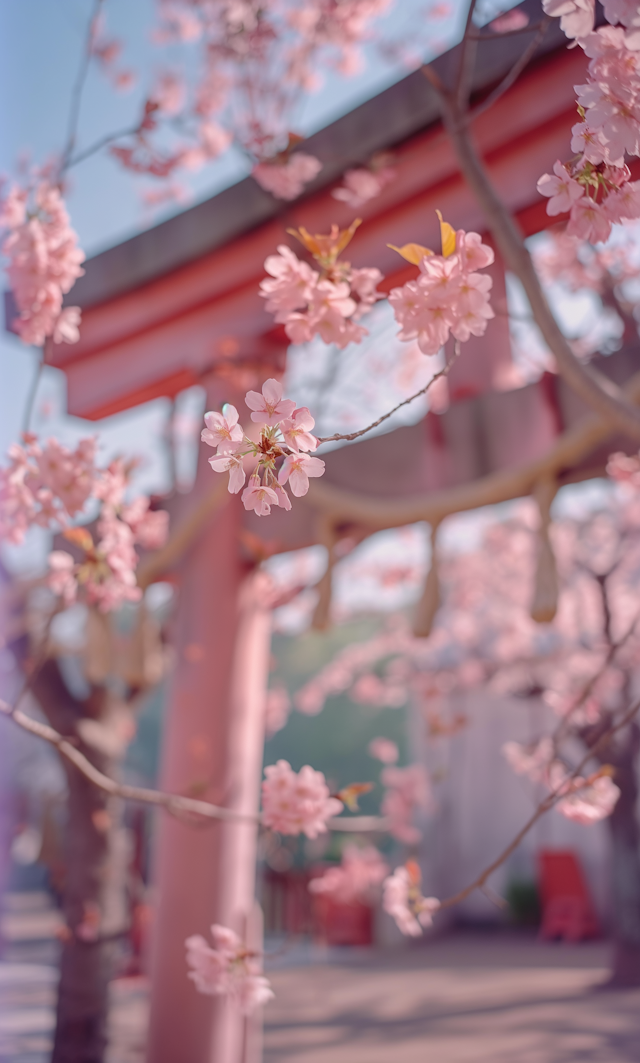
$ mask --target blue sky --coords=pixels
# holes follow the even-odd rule
[[[22,0],[0,6],[0,172],[11,176],[21,153],[27,153],[34,163],[42,163],[63,145],[68,120],[69,102],[93,0]],[[91,70],[84,93],[79,132],[81,146],[114,129],[128,126],[138,113],[145,89],[160,68],[177,64],[178,54],[162,53],[149,39],[154,17],[154,0],[105,0],[106,31],[124,40],[123,64],[137,71],[138,84],[130,94],[116,94],[98,69]],[[89,255],[115,243],[150,224],[140,204],[140,183],[102,152],[73,171],[67,202],[81,245]],[[364,72],[351,79],[330,75],[319,92],[305,100],[295,120],[297,131],[309,134],[406,74],[406,68],[384,62],[368,47]],[[21,429],[22,415],[35,367],[34,353],[4,332],[0,334],[0,448],[2,454]],[[456,39],[462,19],[461,0],[452,2],[450,17],[431,19],[426,15],[436,0],[397,0],[380,24],[383,34],[423,39],[427,54],[443,50]],[[44,372],[35,405],[34,429],[70,437],[96,428],[65,418],[64,377],[52,369]],[[234,150],[187,180],[195,201],[202,200],[243,177],[248,171],[247,161]],[[134,444],[137,438],[148,440],[151,422],[158,428],[167,405],[161,402],[99,426],[108,448],[111,434]],[[161,466],[151,459],[148,470],[152,481],[158,472],[161,487]],[[178,211],[176,206],[162,216]]]

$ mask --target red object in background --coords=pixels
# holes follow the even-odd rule
[[[369,905],[359,902],[347,903],[337,901],[327,895],[318,894],[313,897],[314,930],[317,936],[328,945],[355,946],[370,946],[373,942],[373,910]]]
[[[540,851],[539,856],[539,885],[542,908],[542,918],[539,937],[545,940],[559,938],[573,942],[600,936],[600,927],[578,857],[571,851]]]

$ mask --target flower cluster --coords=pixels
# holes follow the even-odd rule
[[[493,282],[491,276],[477,272],[492,264],[495,252],[488,246],[483,244],[478,234],[461,230],[455,232],[440,216],[443,254],[439,255],[420,245],[410,244],[395,249],[408,261],[419,266],[420,273],[417,279],[390,291],[389,301],[401,330],[398,335],[401,340],[417,340],[419,349],[426,355],[436,355],[451,335],[458,341],[467,341],[471,335],[480,336],[484,334],[489,320],[495,316],[489,302],[489,293]]]
[[[415,809],[428,809],[432,801],[428,776],[423,766],[418,764],[412,764],[403,768],[387,767],[381,772],[381,780],[386,789],[381,804],[381,814],[389,820],[389,832],[405,844],[414,844],[420,840],[422,834],[411,822]]]
[[[376,888],[389,873],[389,868],[376,847],[370,846],[361,847],[350,843],[343,849],[341,865],[327,869],[322,876],[312,879],[308,887],[312,893],[330,896],[337,901],[343,903],[363,902],[372,899]]]
[[[98,539],[95,543],[91,533],[85,526],[67,529],[63,534],[75,547],[80,556],[78,561],[68,551],[55,550],[49,556],[49,587],[68,605],[75,601],[81,588],[88,603],[95,605],[103,612],[111,611],[126,602],[139,600],[142,593],[136,582],[137,553],[134,548],[136,544],[148,549],[157,549],[165,543],[168,527],[168,514],[164,511],[150,511],[148,497],[140,496],[127,505],[124,500],[129,470],[119,458],[98,474],[92,494],[103,502],[97,526]]]
[[[252,170],[252,175],[261,187],[277,198],[285,200],[294,200],[302,193],[304,186],[314,179],[321,170],[322,165],[316,157],[302,152],[284,153],[273,158],[256,164]]]
[[[2,252],[8,259],[7,273],[19,315],[12,324],[24,343],[41,346],[47,337],[53,336],[54,342],[75,343],[79,337],[80,308],[74,307],[62,308],[63,295],[70,291],[75,281],[85,271],[80,267],[86,256],[77,245],[77,237],[69,223],[69,218],[59,189],[48,179],[43,178],[24,188],[14,185],[0,203],[0,227],[9,231],[2,245]]]
[[[311,235],[302,226],[298,231],[288,230],[304,244],[321,267],[320,272],[302,261],[285,245],[278,246],[278,254],[269,256],[265,262],[265,269],[271,275],[260,283],[261,296],[267,299],[266,309],[275,315],[275,320],[285,326],[286,334],[293,343],[309,342],[316,334],[326,343],[332,343],[342,349],[352,342],[359,343],[369,332],[358,322],[383,295],[375,290],[383,275],[375,268],[352,268],[348,262],[338,262],[338,256],[351,240],[361,220],[355,220],[347,230],[341,231],[334,225],[329,235]]]
[[[53,438],[41,445],[33,434],[24,434],[24,447],[14,443],[9,450],[9,466],[0,470],[0,538],[18,544],[22,542],[29,527],[33,524],[46,528],[65,526],[81,511],[94,490],[97,473],[95,467],[96,438],[87,438],[80,441],[73,452]]]
[[[629,456],[621,452],[616,452],[610,456],[607,466],[607,473],[614,480],[620,483],[626,483],[635,488],[640,487],[640,455]]]
[[[296,498],[305,495],[309,488],[309,477],[322,476],[325,466],[322,460],[309,454],[319,443],[311,433],[315,423],[307,407],[296,408],[293,400],[283,399],[282,385],[273,378],[264,383],[261,393],[248,391],[245,398],[253,422],[262,425],[259,441],[255,442],[247,437],[238,423],[239,415],[235,407],[227,405],[222,412],[205,413],[205,427],[201,434],[201,440],[216,449],[216,454],[208,461],[215,472],[229,472],[229,491],[236,494],[244,487],[246,476],[242,459],[251,456],[258,461],[242,494],[243,506],[261,516],[269,515],[272,505],[291,510],[291,501],[284,487],[287,483]]]
[[[190,969],[189,976],[194,982],[198,991],[203,994],[228,997],[243,1015],[248,1015],[275,997],[268,981],[261,973],[260,955],[247,949],[236,934],[231,929],[218,925],[212,925],[211,930],[213,949],[201,935],[192,936],[186,940],[187,962]]]
[[[620,790],[613,781],[609,773],[610,769],[606,766],[587,778],[579,776],[564,780],[566,771],[561,763],[555,762],[550,769],[550,786],[561,793],[562,797],[555,806],[557,811],[567,818],[585,825],[590,825],[610,816],[614,809],[620,795]]]
[[[314,838],[327,831],[327,820],[343,811],[343,803],[331,795],[323,773],[316,771],[308,765],[303,766],[299,773],[294,772],[287,761],[279,760],[276,764],[265,767],[265,779],[262,786],[263,825],[281,833],[295,835],[303,833],[309,838]]]
[[[590,60],[586,85],[577,86],[579,121],[572,129],[571,149],[578,156],[568,164],[556,162],[553,175],[545,174],[538,183],[538,191],[549,198],[547,213],[553,215],[570,212],[567,232],[594,243],[608,240],[612,224],[640,218],[640,182],[630,182],[631,173],[625,162],[625,155],[640,155],[640,53],[638,49],[640,22],[637,5],[616,0],[604,0],[605,15],[610,25],[594,29],[594,0],[544,0],[543,6],[548,14],[560,16],[562,29],[582,47]]]
[[[640,273],[640,269],[633,259],[631,242],[605,248],[596,248],[570,235],[565,231],[549,233],[548,245],[534,254],[535,266],[545,283],[559,282],[573,292],[588,289],[601,294],[613,288],[624,291],[625,284],[636,279]]]
[[[408,861],[405,865],[397,868],[393,874],[383,882],[383,908],[394,920],[403,934],[416,937],[421,935],[424,927],[432,925],[434,912],[440,908],[440,902],[435,898],[426,898],[422,896],[420,888],[421,882],[421,874],[418,865],[413,861]]]
[[[391,183],[395,176],[395,171],[390,167],[382,165],[378,166],[372,164],[369,168],[363,167],[345,171],[342,185],[331,192],[334,199],[344,202],[353,209],[358,209],[367,202],[377,197],[387,185]]]

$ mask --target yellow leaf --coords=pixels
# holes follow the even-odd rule
[[[339,799],[343,802],[350,811],[354,812],[358,811],[358,797],[362,794],[366,793],[373,789],[373,783],[352,783],[340,791],[337,795]]]
[[[436,209],[436,213],[439,219],[440,224],[442,248],[442,253],[443,257],[448,257],[456,252],[456,236],[455,231],[451,225],[443,220],[441,212]]]
[[[91,550],[94,544],[91,534],[85,527],[75,527],[65,529],[62,534],[67,540],[85,551]]]
[[[389,244],[387,246],[396,251],[406,260],[415,265],[419,265],[423,257],[434,255],[431,250],[416,243],[410,243],[399,247]]]

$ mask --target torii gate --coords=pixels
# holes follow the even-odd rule
[[[397,179],[361,211],[364,223],[349,250],[354,266],[377,265],[386,274],[386,291],[415,274],[414,266],[400,269],[387,243],[436,243],[436,207],[459,228],[484,230],[481,212],[462,180],[439,119],[436,95],[418,71],[311,137],[306,145],[324,164],[310,194],[284,208],[249,179],[174,218],[91,259],[71,298],[83,307],[83,332],[77,346],[53,348],[51,362],[67,373],[69,413],[95,420],[200,382],[206,387],[209,407],[231,400],[242,410],[242,391],[285,368],[286,338],[272,323],[257,292],[265,257],[286,239],[285,228],[303,225],[312,232],[325,230],[329,219],[344,226],[353,219],[349,208],[333,199],[327,186],[347,167],[363,163],[376,151],[394,149]],[[208,525],[179,565],[180,587],[177,658],[166,727],[161,781],[164,788],[185,793],[196,785],[199,795],[248,813],[257,809],[262,750],[262,721],[269,652],[269,613],[256,574],[239,547],[242,528],[272,540],[275,549],[290,550],[332,537],[340,523],[341,509],[354,491],[371,498],[440,497],[441,491],[538,458],[585,410],[556,377],[507,394],[492,390],[496,372],[511,360],[507,316],[496,316],[483,338],[471,340],[449,376],[452,406],[442,415],[327,455],[326,475],[290,513],[275,512],[267,523],[247,514],[201,459],[193,491],[174,518],[174,527],[198,510],[212,512]],[[259,1059],[259,1036],[220,1002],[198,995],[186,977],[184,939],[216,921],[252,934],[256,830],[250,823],[216,825],[205,832],[167,817],[160,825],[156,864],[158,903],[151,967],[152,991],[149,1063],[244,1063]],[[537,177],[567,154],[570,128],[575,119],[575,84],[584,78],[585,60],[581,50],[570,51],[554,21],[521,80],[474,124],[474,136],[500,194],[528,236],[546,226],[545,204],[535,192]],[[506,74],[534,34],[479,42],[473,90],[479,100]],[[566,479],[600,472],[601,455],[577,469],[569,451],[564,467]],[[624,381],[632,371],[621,354],[602,367]],[[363,499],[346,519],[375,528]],[[494,300],[505,299],[504,272],[499,261],[494,268]],[[454,49],[434,63],[443,80],[458,51]],[[521,5],[535,23],[541,12],[536,0]],[[408,504],[407,520],[424,519]],[[594,445],[607,434],[591,431]]]

